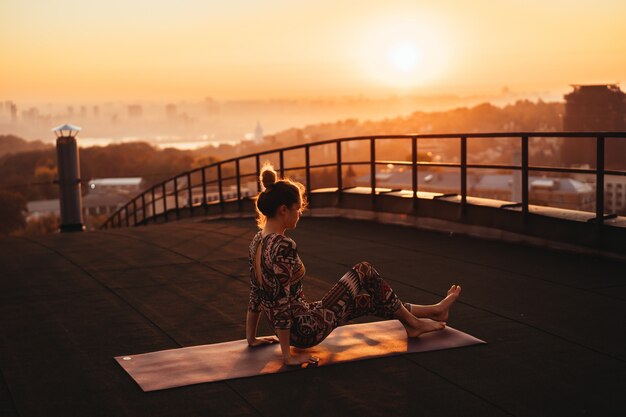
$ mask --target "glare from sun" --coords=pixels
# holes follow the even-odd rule
[[[421,59],[421,54],[416,46],[408,43],[397,43],[389,50],[389,58],[393,67],[399,71],[404,72],[408,72],[415,69]]]
[[[360,41],[361,45],[359,59],[361,63],[362,73],[372,85],[385,86],[400,92],[404,92],[417,88],[428,87],[442,78],[448,70],[452,69],[450,58],[453,45],[450,41],[446,29],[447,25],[443,24],[442,20],[431,16],[427,13],[415,13],[409,18],[390,16],[379,19],[376,24],[369,24],[363,31]]]

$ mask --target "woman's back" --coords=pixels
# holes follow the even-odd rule
[[[290,304],[297,301],[304,301],[301,281],[305,274],[305,268],[297,252],[295,242],[289,238],[277,233],[271,233],[265,236],[260,232],[254,236],[249,248],[250,282],[251,286],[249,311],[264,311],[275,328],[284,328],[291,324]]]

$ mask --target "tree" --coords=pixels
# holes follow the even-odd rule
[[[26,227],[23,232],[19,233],[27,236],[39,236],[44,235],[55,232],[59,230],[60,222],[58,215],[54,214],[49,214],[41,216],[37,219],[31,220],[27,222]]]
[[[23,214],[26,210],[26,202],[22,196],[18,193],[0,190],[0,234],[7,234],[24,228],[26,224]]]
[[[14,135],[0,135],[0,156],[7,154],[13,154],[21,152],[28,151],[44,149],[53,149],[52,145],[46,144],[39,140],[33,141],[27,141]]]

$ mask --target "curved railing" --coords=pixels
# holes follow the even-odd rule
[[[489,170],[508,170],[521,173],[521,196],[506,207],[519,207],[522,217],[529,213],[529,173],[539,172],[595,175],[595,217],[589,220],[601,226],[608,219],[616,216],[612,213],[605,213],[604,188],[606,175],[626,176],[626,171],[605,169],[605,142],[607,138],[626,139],[626,132],[504,132],[500,133],[479,133],[404,135],[384,135],[342,138],[302,144],[250,154],[214,163],[182,173],[153,186],[135,197],[111,215],[102,225],[102,229],[146,224],[180,218],[183,214],[191,216],[206,214],[209,208],[224,209],[225,203],[232,203],[242,211],[243,201],[256,195],[260,188],[258,180],[262,159],[270,159],[282,176],[289,174],[305,184],[310,199],[314,198],[313,192],[327,184],[315,184],[316,171],[323,169],[327,178],[329,170],[334,170],[334,186],[332,191],[341,194],[354,188],[345,172],[352,167],[368,170],[372,208],[376,208],[376,200],[381,193],[400,190],[381,190],[377,185],[377,168],[392,166],[411,171],[411,182],[404,190],[412,195],[415,207],[419,198],[418,168],[423,167],[442,169],[458,169],[460,174],[459,193],[438,195],[437,197],[459,196],[462,212],[466,209],[468,202],[468,169]],[[533,138],[564,138],[569,141],[578,138],[591,138],[595,140],[596,156],[594,169],[553,167],[529,165],[529,141]],[[519,141],[520,164],[478,164],[468,163],[468,142],[477,138],[514,138]],[[430,139],[458,141],[458,162],[438,162],[419,160],[420,142]],[[377,144],[389,140],[407,142],[406,147],[410,146],[410,160],[393,160],[377,159]],[[353,143],[365,142],[369,149],[368,160],[352,160]],[[319,159],[321,163],[312,163],[312,155]]]

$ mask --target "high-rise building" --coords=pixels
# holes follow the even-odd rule
[[[255,144],[259,144],[263,143],[264,133],[259,121],[257,121],[256,127],[254,133],[254,142]]]
[[[565,96],[565,112],[563,120],[563,130],[568,131],[626,131],[626,95],[617,84],[607,84],[605,85],[573,85],[574,90]],[[565,166],[588,164],[595,167],[596,141],[592,138],[569,138],[564,140],[562,148],[562,157]],[[616,167],[626,165],[626,140],[611,141],[611,150],[607,149],[605,162],[607,166]]]
[[[210,97],[206,97],[204,101],[206,110],[209,115],[215,115],[219,113],[220,109],[219,110],[219,105],[214,99]]]
[[[129,119],[138,119],[142,117],[143,113],[143,107],[140,105],[129,105],[127,109],[128,111],[128,115]]]
[[[11,121],[14,123],[16,123],[18,119],[17,116],[17,105],[11,102],[9,109],[11,117]]]
[[[177,106],[174,104],[167,104],[165,107],[166,117],[167,115],[168,120],[174,120],[178,117]]]

